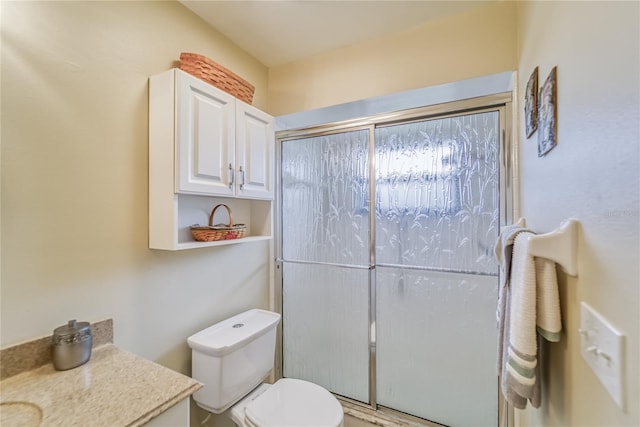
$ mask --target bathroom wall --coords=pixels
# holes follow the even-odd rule
[[[273,115],[288,114],[413,89],[516,69],[515,2],[498,2],[492,5],[473,8],[459,15],[441,19],[394,35],[382,37],[294,62],[271,68],[269,74],[268,105]]]
[[[522,89],[535,66],[539,66],[539,77],[541,84],[553,66],[557,66],[558,90],[558,145],[542,159],[537,157],[537,133],[526,140],[522,118],[520,124],[521,210],[533,230],[547,231],[556,227],[564,218],[575,217],[581,224],[578,253],[579,273],[577,278],[562,276],[560,285],[564,327],[563,341],[549,346],[545,371],[542,409],[518,412],[523,425],[550,426],[640,426],[639,320],[640,294],[639,271],[640,209],[640,4],[635,2],[518,2],[518,29],[519,85]],[[625,371],[627,409],[619,409],[581,357],[579,349],[579,317],[581,301],[585,301],[627,335]],[[523,93],[519,93],[519,111],[524,111]]]
[[[267,69],[219,34],[177,2],[1,2],[2,205],[1,347],[53,333],[54,328],[73,318],[90,321],[114,318],[115,345],[189,375],[191,355],[185,339],[191,334],[230,315],[252,307],[268,308],[268,242],[261,242],[172,253],[148,249],[147,213],[148,185],[148,76],[171,68],[182,50],[198,52],[213,58],[256,85],[255,106],[266,108]]]
[[[639,130],[638,2],[502,2],[387,37],[267,70],[176,2],[0,2],[1,7],[2,240],[0,343],[2,347],[47,334],[70,318],[93,321],[113,317],[116,345],[188,374],[191,358],[184,339],[198,329],[248,307],[267,307],[267,243],[171,253],[147,249],[147,77],[171,67],[181,51],[197,51],[217,60],[256,85],[255,105],[274,114],[289,113],[518,68],[521,88],[534,66],[539,66],[542,81],[553,65],[558,65],[559,145],[544,158],[537,158],[534,139],[521,138],[521,211],[535,230],[548,231],[569,215],[581,220],[578,278],[560,276],[565,334],[561,342],[549,347],[542,409],[516,413],[522,425],[640,425],[639,318]],[[618,408],[580,357],[577,332],[580,301],[587,301],[627,335],[626,411]],[[193,425],[199,425],[201,413],[197,411]]]

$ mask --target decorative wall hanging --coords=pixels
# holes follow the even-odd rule
[[[538,100],[539,101],[538,122],[538,156],[542,157],[557,145],[557,100],[556,77],[556,67],[554,67],[540,89]]]
[[[538,126],[538,67],[535,67],[527,83],[525,95],[525,105],[524,107],[525,117],[526,137],[529,138],[536,130]]]

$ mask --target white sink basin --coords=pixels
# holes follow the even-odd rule
[[[42,409],[37,405],[33,403],[24,401],[7,401],[5,402],[0,402],[0,421],[3,427],[36,427],[40,426],[43,416]]]

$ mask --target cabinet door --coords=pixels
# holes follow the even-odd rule
[[[273,199],[273,169],[275,139],[274,132],[273,117],[239,100],[236,103],[236,157],[238,168],[236,197],[267,199]]]
[[[234,194],[235,163],[234,159],[235,125],[234,121],[235,111],[235,98],[181,71],[176,71],[177,110],[176,171],[176,192],[184,193],[228,196]]]

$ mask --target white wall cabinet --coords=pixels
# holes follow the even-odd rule
[[[235,97],[179,70],[170,70],[167,76],[159,75],[156,83],[166,83],[165,88],[160,87],[156,89],[171,93],[170,80],[175,80],[174,98],[177,109],[173,118],[176,123],[175,147],[176,151],[175,166],[175,189],[176,193],[228,196],[235,196],[235,180]],[[150,84],[150,91],[155,90],[156,77],[152,77]]]
[[[149,78],[149,246],[154,249],[177,250],[237,243],[271,238],[272,220],[274,141],[273,117],[178,69],[173,69]],[[222,202],[232,209],[234,223],[247,224],[247,237],[227,241],[197,242],[192,239],[189,227],[194,224],[206,225],[213,206]],[[216,212],[214,223],[227,223],[228,219],[223,208]]]
[[[198,79],[179,70],[172,70],[168,73],[174,75],[176,84],[177,124],[176,192],[186,194],[198,194],[268,199],[273,199],[273,184],[272,180],[274,136],[273,117]]]
[[[235,194],[239,197],[273,199],[274,189],[273,175],[274,165],[274,150],[275,144],[274,121],[273,117],[252,106],[236,99],[236,162],[238,171],[237,190]]]

